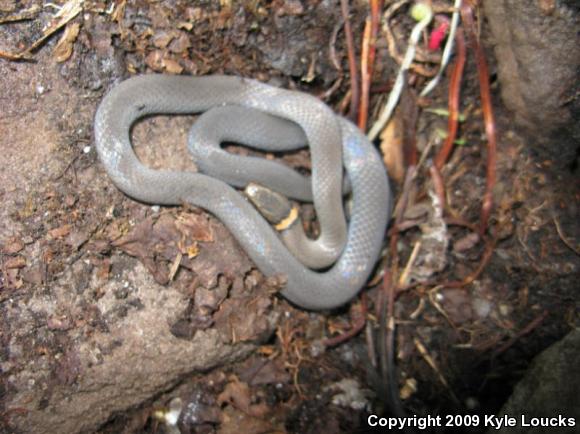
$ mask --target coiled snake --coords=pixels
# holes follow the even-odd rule
[[[158,205],[178,205],[185,202],[208,210],[225,224],[259,269],[266,275],[282,274],[288,278],[282,295],[297,305],[309,309],[325,309],[337,307],[350,300],[365,284],[379,255],[392,200],[386,173],[380,157],[370,142],[352,123],[336,115],[322,102],[307,94],[272,87],[253,80],[226,76],[193,77],[158,75],[143,75],[126,80],[111,90],[101,102],[95,117],[95,138],[98,154],[110,177],[120,190],[137,200]],[[198,160],[198,167],[204,172],[217,170],[224,181],[208,174],[151,169],[141,163],[131,147],[130,128],[137,119],[150,114],[188,114],[205,112],[190,133],[190,150]],[[283,241],[248,200],[227,183],[242,187],[251,181],[258,182],[286,196],[299,200],[313,200],[321,228],[319,239],[311,240],[301,236],[289,236]],[[312,158],[312,181],[274,161],[223,154],[218,145],[225,140],[271,151],[288,150],[309,144]],[[343,213],[343,166],[352,187],[352,210],[348,228]],[[214,157],[220,161],[213,168],[206,162]],[[309,267],[324,267],[317,271]]]

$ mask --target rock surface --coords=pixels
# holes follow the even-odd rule
[[[91,146],[92,117],[103,91],[77,89],[61,75],[48,50],[38,54],[36,63],[0,63],[0,93],[8,102],[0,117],[0,155],[4,156],[0,177],[0,194],[3,204],[0,213],[0,432],[36,434],[94,432],[114,415],[133,408],[173,386],[190,373],[201,372],[238,360],[255,349],[255,344],[271,335],[275,326],[269,293],[256,302],[260,279],[250,285],[243,282],[252,265],[227,230],[214,219],[183,210],[156,210],[123,197],[110,183]],[[133,241],[134,256],[141,258],[144,248],[154,253],[150,264],[133,259],[114,247],[114,241],[132,234],[151,219],[159,223],[160,248]],[[159,119],[136,127],[136,137],[160,129],[159,146],[169,150],[182,144],[188,120]],[[158,268],[163,276],[184,250],[183,261],[170,285],[160,285],[144,264]],[[169,153],[154,156],[157,164],[167,163]],[[199,229],[207,229],[211,235],[199,234]],[[232,339],[233,326],[239,334]],[[212,316],[220,307],[220,315]]]
[[[580,100],[578,96],[580,89],[578,74],[580,70],[580,8],[577,1],[555,1],[483,0],[484,12],[491,30],[495,55],[497,59],[501,95],[506,107],[514,113],[515,120],[533,134],[546,137],[546,132],[552,132],[557,139],[544,144],[546,148],[551,148],[553,155],[562,156],[569,162],[573,159],[580,140]]]
[[[580,330],[574,330],[561,340],[544,351],[535,358],[525,376],[516,387],[512,395],[499,414],[517,418],[517,426],[504,428],[499,430],[494,429],[488,430],[488,434],[493,432],[502,434],[515,433],[530,433],[534,434],[551,433],[577,433],[580,426],[580,407],[578,403],[578,394],[580,387]],[[573,426],[562,427],[522,426],[520,422],[523,414],[530,424],[532,418],[556,418],[560,415],[565,419],[574,418],[575,422]]]

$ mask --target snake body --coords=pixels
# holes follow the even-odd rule
[[[369,276],[379,255],[391,205],[391,195],[384,166],[374,147],[352,123],[336,115],[323,103],[308,94],[275,88],[253,80],[226,76],[190,77],[158,75],[143,75],[126,80],[111,90],[100,103],[95,119],[95,141],[98,154],[107,172],[117,187],[128,195],[143,202],[162,205],[177,205],[185,202],[208,210],[225,224],[259,269],[266,275],[284,274],[288,280],[281,294],[295,304],[307,309],[330,309],[346,303],[362,288]],[[246,158],[226,163],[226,181],[237,186],[258,175],[265,185],[274,184],[278,192],[300,200],[313,198],[321,229],[319,250],[328,250],[330,256],[338,256],[336,262],[325,271],[315,271],[307,267],[288,250],[278,235],[251,204],[225,181],[200,173],[151,169],[140,162],[131,147],[130,128],[137,119],[150,114],[186,114],[207,112],[206,120],[213,111],[224,110],[213,122],[220,132],[216,140],[233,140],[249,146],[272,150],[293,149],[308,142],[312,158],[312,186],[300,176],[285,175],[274,161],[256,170],[256,161]],[[203,171],[204,152],[214,152],[216,146],[203,146],[204,129],[212,128],[212,121],[201,121],[200,126],[190,134],[190,148],[201,160],[197,163]],[[343,165],[350,181],[353,199],[351,216],[347,232],[342,203],[342,169]],[[239,120],[243,115],[246,128],[240,129]],[[219,107],[236,106],[230,111]]]

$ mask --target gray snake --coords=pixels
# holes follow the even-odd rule
[[[285,275],[288,281],[280,293],[289,300],[305,309],[330,309],[346,303],[362,288],[371,273],[379,254],[392,202],[387,176],[379,154],[356,126],[335,114],[321,101],[304,93],[275,88],[253,80],[226,76],[191,77],[158,75],[144,75],[128,79],[112,89],[101,102],[95,117],[95,141],[98,154],[107,172],[117,187],[132,198],[151,204],[172,205],[187,203],[206,209],[225,224],[259,269],[266,275]],[[280,237],[249,202],[229,184],[240,186],[256,177],[258,181],[283,194],[298,200],[313,199],[321,229],[319,240],[309,240],[314,257],[324,250],[339,258],[328,268],[317,271],[306,266],[289,250]],[[204,164],[212,152],[224,159],[215,166],[227,182],[202,173],[152,169],[140,163],[132,148],[130,132],[135,120],[150,114],[189,114],[207,112],[196,123],[190,134],[189,148],[198,160],[198,167],[205,172],[213,170]],[[219,142],[226,140],[272,151],[294,149],[309,144],[312,158],[312,183],[279,163],[246,157],[226,156],[219,152]],[[343,165],[352,187],[352,211],[347,231],[343,212],[342,195]]]

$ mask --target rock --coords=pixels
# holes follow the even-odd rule
[[[580,63],[580,39],[577,33],[579,16],[564,6],[557,7],[550,15],[541,8],[538,1],[523,2],[512,0],[485,0],[484,7],[494,39],[502,97],[507,107],[515,112],[518,121],[531,128],[554,129],[571,120],[572,114],[565,95],[574,96],[573,88],[578,88],[577,76]]]
[[[16,332],[6,348],[6,356],[1,367],[7,375],[6,385],[11,392],[4,402],[7,408],[20,408],[10,418],[10,425],[15,431],[36,434],[93,432],[114,415],[135,407],[163,390],[170,388],[191,372],[206,372],[214,367],[240,359],[255,348],[252,342],[227,343],[217,329],[198,330],[191,339],[179,339],[171,334],[170,324],[187,306],[187,296],[172,288],[164,288],[155,283],[143,265],[135,262],[135,266],[126,270],[119,279],[111,279],[101,289],[103,295],[90,306],[86,305],[89,290],[80,295],[73,293],[70,284],[72,270],[66,273],[52,285],[49,296],[39,291],[28,300],[17,300],[4,306],[3,313]],[[116,290],[121,287],[126,288],[127,296],[123,299],[116,298]],[[93,292],[101,286],[97,280],[91,279]]]
[[[553,150],[552,155],[570,164],[580,140],[580,125],[578,121],[580,108],[578,72],[580,68],[580,36],[578,29],[580,22],[580,8],[577,1],[553,1],[483,0],[484,11],[490,26],[498,68],[498,76],[501,87],[501,95],[506,107],[514,113],[516,122],[532,133],[545,138],[548,132],[560,134],[543,147]]]
[[[580,330],[574,330],[564,338],[541,353],[534,359],[524,378],[516,386],[513,393],[501,410],[499,416],[505,415],[516,418],[517,422],[516,427],[508,427],[498,430],[489,428],[488,433],[503,434],[524,433],[528,434],[555,433],[577,433],[580,425],[580,407],[578,403],[580,384]],[[572,426],[555,428],[538,426],[539,427],[522,426],[521,421],[522,414],[530,424],[532,418],[558,418],[560,414],[565,420],[573,417],[576,423]]]

